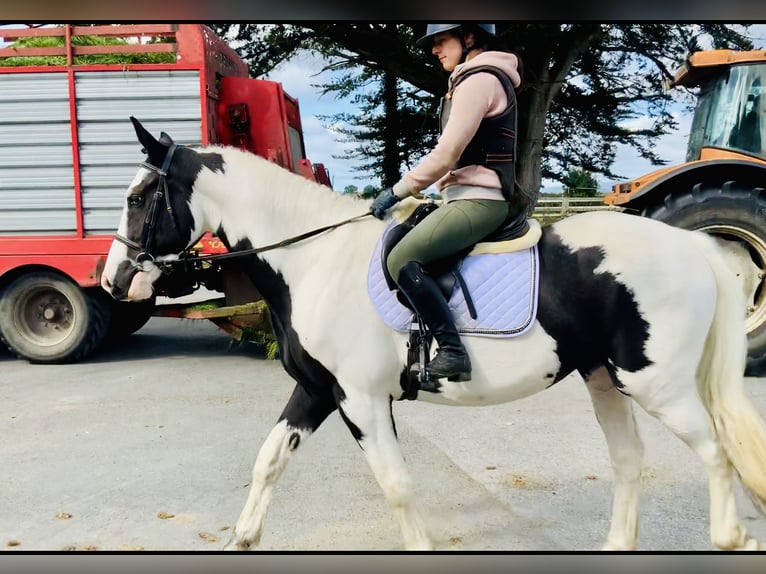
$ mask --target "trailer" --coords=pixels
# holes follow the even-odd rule
[[[115,302],[99,287],[100,275],[120,218],[126,189],[143,157],[128,116],[137,116],[150,131],[170,131],[179,143],[189,145],[226,144],[246,149],[297,173],[331,187],[329,175],[323,164],[312,164],[306,157],[298,101],[285,93],[280,83],[250,78],[248,67],[235,50],[203,24],[149,24],[135,25],[65,25],[0,29],[0,92],[0,339],[15,355],[35,363],[75,362],[88,356],[106,340],[134,333],[154,315],[210,319],[237,339],[250,327],[269,329],[268,314],[255,305],[261,296],[233,265],[224,262],[177,270],[161,285],[156,295],[173,299],[193,292],[201,286],[222,294],[203,310],[197,305]],[[207,234],[193,249],[201,253],[225,252],[221,241]],[[47,39],[33,44],[29,38]]]

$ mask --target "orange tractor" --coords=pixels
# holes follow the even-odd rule
[[[766,262],[766,51],[707,50],[693,53],[675,75],[672,85],[699,89],[685,163],[660,169],[630,181],[615,185],[612,193],[605,198],[606,203],[683,228],[696,229],[746,243],[754,262],[760,270],[758,286],[753,289],[747,307],[748,361],[747,375],[759,376],[766,374],[766,289],[764,285]]]

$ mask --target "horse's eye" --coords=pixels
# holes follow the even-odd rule
[[[130,195],[127,200],[128,206],[134,208],[142,206],[144,202],[144,197],[141,195]]]

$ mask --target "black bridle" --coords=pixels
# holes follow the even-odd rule
[[[164,200],[166,210],[170,217],[174,229],[180,238],[181,236],[170,200],[166,177],[174,154],[178,146],[172,143],[160,168],[143,161],[140,166],[158,175],[158,183],[145,219],[140,243],[135,242],[119,234],[114,235],[115,239],[138,252],[133,266],[141,270],[145,269],[144,263],[148,262],[159,267],[164,272],[169,272],[173,266],[195,262],[219,260],[255,254],[290,245],[362,218],[372,214],[371,210],[364,213],[331,225],[324,226],[290,238],[265,246],[221,254],[191,255],[186,251],[180,252],[179,259],[175,260],[157,262],[150,250],[153,246],[156,222],[160,204]]]
[[[138,252],[135,261],[134,267],[142,268],[145,261],[155,264],[155,258],[151,251],[155,238],[155,228],[160,205],[164,199],[165,209],[169,215],[175,232],[181,236],[170,198],[169,190],[167,184],[167,174],[174,155],[178,147],[176,144],[171,144],[167,152],[161,167],[159,168],[147,162],[142,162],[140,166],[158,175],[157,187],[153,195],[144,223],[140,243],[135,242],[119,234],[115,234],[115,239]]]

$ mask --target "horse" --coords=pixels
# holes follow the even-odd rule
[[[506,338],[462,336],[473,365],[472,381],[448,382],[418,393],[416,400],[447,405],[482,406],[514,401],[549,388],[577,371],[588,390],[615,471],[610,523],[603,550],[636,550],[643,448],[634,416],[634,403],[660,421],[700,457],[709,478],[710,539],[716,549],[756,550],[761,544],[748,534],[735,508],[733,485],[737,477],[760,511],[766,514],[766,423],[745,392],[744,379],[746,348],[744,291],[716,240],[703,232],[683,230],[655,220],[614,211],[595,211],[572,215],[543,228],[536,246],[539,254],[539,298],[533,323],[522,335]],[[125,206],[101,276],[101,286],[119,301],[151,298],[156,281],[206,232],[217,234],[251,280],[268,306],[283,368],[297,384],[257,455],[247,498],[225,550],[248,550],[258,545],[275,485],[297,450],[336,409],[362,451],[399,525],[405,550],[434,550],[435,544],[413,495],[412,481],[398,443],[392,404],[403,399],[408,337],[385,324],[371,302],[365,281],[373,249],[391,218],[418,200],[409,198],[392,209],[383,222],[369,216],[369,201],[341,194],[246,151],[222,145],[182,146],[163,131],[158,139],[130,117],[146,155],[127,191]]]

